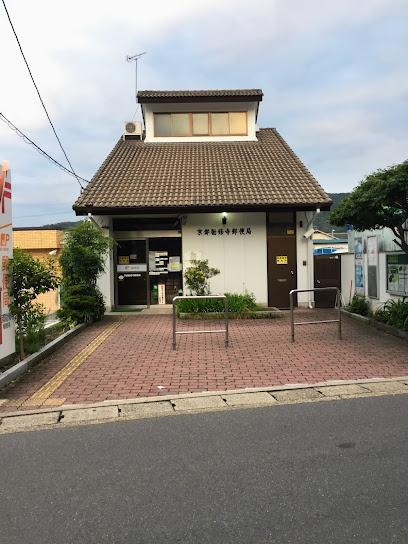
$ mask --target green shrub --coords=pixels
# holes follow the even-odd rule
[[[224,312],[224,300],[220,299],[188,299],[178,301],[177,308],[178,313],[199,313],[220,312]],[[244,315],[258,309],[254,295],[249,293],[240,294],[230,293],[226,293],[228,312]]]
[[[111,246],[111,241],[98,226],[91,221],[84,221],[69,231],[66,237],[62,254],[60,258],[60,262],[63,274],[63,279],[61,293],[61,308],[58,312],[58,316],[68,327],[79,323],[97,321],[101,319],[105,311],[103,296],[97,286],[97,279],[104,270],[105,266],[105,258]]]
[[[208,260],[200,260],[194,259],[184,273],[185,282],[187,287],[192,295],[205,295],[210,293],[209,285],[209,279],[219,274],[221,272],[217,269],[209,266]]]
[[[17,247],[13,252],[13,257],[9,262],[11,279],[9,290],[11,296],[10,313],[15,322],[16,330],[16,347],[20,354],[20,358],[23,359],[26,351],[30,353],[36,351],[42,346],[45,339],[44,333],[45,315],[44,307],[34,301],[39,294],[45,293],[58,287],[60,281],[55,269],[55,262],[51,259],[41,260],[37,259]]]
[[[408,331],[408,302],[400,300],[388,300],[383,306],[374,313],[374,318],[379,321],[395,327],[404,331]]]
[[[32,305],[33,309],[26,317],[25,321],[24,342],[25,353],[31,354],[37,352],[45,345],[46,341],[45,324],[46,318],[45,309],[41,304],[33,303]],[[18,345],[18,340],[16,337],[17,343]]]
[[[370,316],[370,309],[368,300],[362,295],[354,294],[350,304],[347,306],[347,310],[353,313],[358,314],[364,316]]]
[[[64,286],[61,295],[61,308],[57,313],[59,318],[69,325],[75,325],[78,323],[84,323],[101,320],[105,311],[105,306],[103,296],[99,289],[95,286],[79,285],[73,285],[71,286]]]

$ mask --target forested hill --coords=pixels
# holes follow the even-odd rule
[[[69,221],[67,222],[61,222],[43,225],[41,228],[43,229],[58,230],[65,230],[70,228],[74,226],[79,222],[75,221]]]
[[[329,211],[323,211],[316,215],[313,224],[319,230],[330,233],[333,230],[337,232],[346,232],[346,225],[342,226],[343,227],[332,226],[330,222],[330,214],[341,202],[349,193],[328,193],[333,202],[330,213]]]

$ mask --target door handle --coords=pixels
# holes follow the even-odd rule
[[[294,271],[292,270],[290,271],[291,275],[294,275]]]
[[[321,281],[320,280],[316,280],[316,281],[317,284],[321,284]]]

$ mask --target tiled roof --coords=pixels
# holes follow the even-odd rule
[[[332,201],[274,128],[261,130],[257,133],[258,141],[179,143],[147,143],[135,140],[119,141],[75,203],[74,208],[79,213],[96,210],[128,208],[133,210],[198,209],[208,209],[220,207],[253,209],[277,206],[290,207],[328,207]]]
[[[139,91],[137,95],[138,102],[142,103],[157,102],[172,102],[187,101],[205,99],[209,100],[232,99],[261,101],[262,99],[263,93],[261,89],[232,89],[226,90],[217,89],[213,90],[149,90]]]

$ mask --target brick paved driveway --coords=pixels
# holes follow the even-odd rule
[[[344,340],[339,342],[335,324],[298,327],[296,331],[296,343],[292,344],[289,337],[289,316],[274,320],[238,320],[230,322],[230,347],[225,350],[223,335],[183,335],[178,337],[178,349],[172,351],[171,316],[139,316],[127,317],[94,351],[82,357],[83,361],[68,377],[55,379],[77,354],[81,354],[104,331],[121,318],[111,317],[88,328],[35,368],[7,390],[0,393],[0,399],[9,399],[0,406],[0,410],[9,410],[13,407],[28,409],[35,406],[90,402],[162,394],[268,386],[295,383],[310,383],[328,380],[402,376],[408,374],[408,343],[345,317],[343,321]],[[218,323],[183,322],[181,327],[195,327],[218,326]],[[47,394],[39,400],[37,392],[45,388]],[[302,318],[308,319],[307,311],[299,311]],[[326,318],[325,311],[319,310],[319,318]]]

